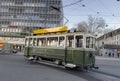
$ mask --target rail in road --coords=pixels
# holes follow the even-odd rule
[[[63,66],[56,65],[50,62],[44,61],[36,61],[38,62],[34,61],[35,62],[31,61],[29,62],[31,63],[35,63],[43,65],[47,67],[53,68],[57,70],[65,72],[73,75],[74,76],[76,76],[82,78],[86,81],[104,81],[102,80],[101,80],[97,78],[96,78],[93,76],[91,76],[91,72],[89,75],[87,71],[84,72],[79,69],[65,69],[65,67]],[[81,80],[80,79],[80,81],[81,81]]]
[[[8,64],[9,61],[9,65],[11,65],[12,69],[14,66],[15,63],[16,64],[15,67],[17,67],[17,69],[20,68],[20,71],[22,66],[22,68],[23,68],[27,66],[28,69],[33,69],[31,70],[36,69],[32,66],[36,66],[39,67],[39,65],[43,67],[46,67],[45,69],[43,68],[42,69],[43,71],[47,69],[46,68],[52,70],[50,69],[55,70],[59,73],[56,73],[55,75],[60,73],[58,72],[62,73],[61,72],[69,75],[78,77],[79,79],[73,81],[120,81],[120,77],[113,75],[108,74],[101,72],[97,72],[100,70],[96,70],[92,71],[93,70],[84,71],[84,72],[79,69],[75,70],[75,69],[66,70],[63,66],[59,66],[48,62],[40,61],[35,62],[31,61],[29,61],[26,59],[24,59],[24,56],[19,55],[15,55],[15,54],[13,55],[0,55],[0,64],[1,62],[3,66],[4,64],[3,64],[5,60],[5,62],[7,65],[4,66],[7,66]],[[41,72],[36,71],[39,73],[42,75]],[[40,68],[37,68],[38,71]],[[21,67],[18,67],[16,66],[21,66]],[[12,65],[10,63],[13,63]],[[20,65],[18,65],[18,64],[22,64]],[[31,67],[33,68],[28,68]],[[54,78],[56,77],[51,77]],[[50,81],[52,80],[47,80]],[[29,78],[31,78],[30,76]],[[1,81],[1,77],[0,79]],[[11,81],[10,79],[9,81]]]
[[[56,69],[62,71],[66,72],[75,76],[77,76],[84,79],[88,81],[119,81],[120,80],[120,76],[116,75],[101,71],[100,72],[98,68],[98,70],[93,69],[85,70],[87,71],[82,71],[79,69],[72,69],[66,70],[64,66],[55,65],[55,64],[50,62],[44,61],[36,61],[38,62],[34,61],[31,61],[31,63],[35,63],[35,62],[39,64],[41,64],[48,67]]]
[[[93,70],[93,69],[89,71],[94,72],[106,75],[113,77],[120,78],[120,76],[118,75],[113,74],[101,71],[97,70]]]

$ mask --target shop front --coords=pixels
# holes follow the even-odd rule
[[[99,49],[99,55],[102,56],[115,57],[119,57],[120,55],[120,46],[118,45],[104,45],[103,47]]]
[[[12,48],[12,49],[22,52],[24,51],[24,47],[25,43],[24,41],[15,41],[11,40],[13,41],[8,41],[8,44],[10,44]]]

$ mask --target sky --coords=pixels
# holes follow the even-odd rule
[[[74,3],[81,0],[62,0],[63,4],[64,15],[69,21],[66,25],[70,28],[75,27],[78,23],[83,21],[87,21],[88,17],[88,15],[92,15],[94,17],[101,17],[105,20],[107,25],[108,25],[108,28],[110,28],[114,30],[115,29],[120,28],[120,1],[114,0],[83,0],[80,2],[76,4],[69,6],[65,6],[70,4],[73,3]],[[65,18],[64,21],[65,22],[66,22]],[[84,6],[84,7],[82,6],[83,4]]]

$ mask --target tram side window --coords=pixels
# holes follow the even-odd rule
[[[65,47],[65,37],[59,37],[59,46],[61,47]]]
[[[42,44],[42,46],[46,46],[46,38],[42,38],[41,40]]]
[[[31,40],[29,42],[30,44],[28,45],[32,46],[33,44],[33,39],[32,38],[28,39]]]
[[[42,39],[38,38],[37,43],[38,46],[41,46],[42,44],[41,40]]]
[[[39,46],[39,38],[37,38],[37,46]]]
[[[37,41],[37,45],[40,46],[46,46],[46,38],[39,38]]]
[[[29,40],[27,38],[25,41],[25,46],[28,46],[29,44]]]
[[[83,36],[76,36],[76,47],[83,47]]]
[[[68,40],[67,45],[69,47],[74,47],[75,41],[74,40],[74,36],[68,36]]]
[[[58,38],[56,37],[50,37],[48,38],[47,39],[47,46],[56,47],[58,46]]]
[[[33,40],[33,46],[37,46],[37,39],[35,37]]]

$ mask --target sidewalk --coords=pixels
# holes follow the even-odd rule
[[[96,59],[101,60],[115,60],[118,61],[116,60],[120,61],[120,58],[114,57],[110,57],[100,56],[96,56]]]

